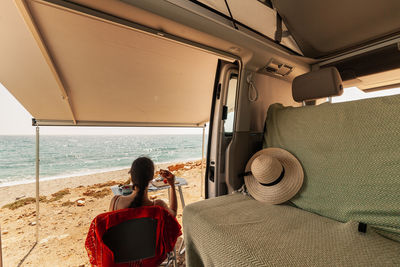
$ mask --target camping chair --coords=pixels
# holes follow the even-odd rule
[[[138,218],[136,219],[132,219],[121,223],[108,229],[103,236],[103,241],[114,254],[114,263],[125,263],[138,261],[155,256],[157,220],[150,218]],[[176,266],[176,255],[175,248],[172,252],[168,253],[168,259],[161,265],[166,266]]]
[[[177,239],[181,234],[181,227],[175,218],[163,208],[158,206],[148,206],[131,209],[125,209],[101,214],[94,218],[89,229],[86,240],[85,245],[91,264],[95,266],[155,266],[160,264],[166,266],[176,266],[176,256],[175,247]]]

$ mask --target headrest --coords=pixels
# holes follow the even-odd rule
[[[292,87],[292,93],[293,99],[297,102],[307,101],[322,98],[341,95],[343,92],[342,80],[338,71],[335,67],[329,67],[314,71],[298,76],[293,80]]]

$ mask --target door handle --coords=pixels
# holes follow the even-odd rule
[[[228,108],[225,104],[223,107],[222,114],[222,120],[226,120],[228,115]]]
[[[209,174],[209,180],[213,182],[215,181],[215,168],[214,166],[210,166],[209,171],[210,171]]]

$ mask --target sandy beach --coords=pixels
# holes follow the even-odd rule
[[[35,184],[24,184],[5,187],[0,187],[0,222],[2,235],[3,263],[4,267],[18,266],[26,255],[26,257],[21,266],[90,266],[84,244],[88,228],[93,218],[97,215],[107,211],[112,194],[110,186],[126,182],[129,178],[127,169],[45,181],[40,183],[40,193],[41,197],[40,210],[40,222],[39,243],[30,251],[35,241],[36,206],[32,198],[35,194]],[[187,179],[188,185],[183,187],[183,193],[186,204],[192,203],[201,200],[201,161],[190,161],[189,162],[157,165],[156,169],[169,167],[177,177],[181,177]],[[168,203],[168,195],[166,189],[150,193],[151,198],[163,199]],[[178,202],[179,206],[177,218],[180,223],[182,222],[182,209],[178,194]],[[183,255],[177,259],[180,266],[185,266]]]

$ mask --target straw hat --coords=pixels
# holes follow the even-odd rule
[[[302,185],[304,177],[302,166],[295,156],[283,149],[279,148],[266,148],[256,153],[251,157],[246,166],[244,180],[249,193],[258,201],[274,204],[279,204],[289,200],[299,191]]]

